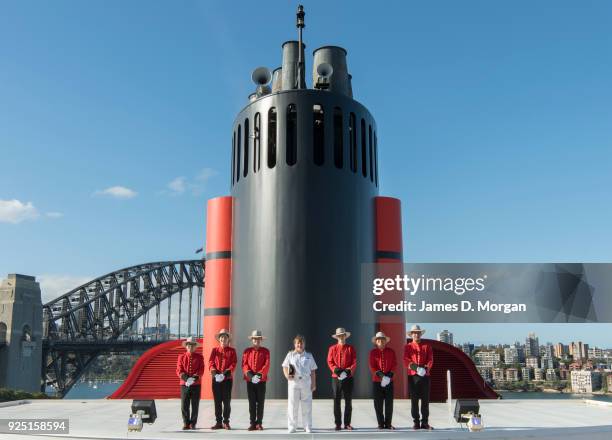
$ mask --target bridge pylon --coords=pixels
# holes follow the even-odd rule
[[[42,357],[42,319],[41,292],[39,284],[33,276],[10,274],[0,285],[0,388],[37,392],[40,388]]]

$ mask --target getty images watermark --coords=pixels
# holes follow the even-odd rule
[[[0,419],[0,433],[11,434],[33,434],[37,435],[42,434],[69,434],[69,419]]]
[[[612,264],[550,263],[373,263],[362,265],[361,284],[361,314],[363,323],[382,322],[381,317],[393,318],[406,314],[412,322],[463,322],[467,323],[486,322],[560,323],[573,322],[612,322],[612,296],[604,293],[612,290]]]
[[[396,302],[389,303],[380,298],[385,292],[414,296],[420,293],[441,293],[462,296],[466,294],[484,292],[486,287],[487,274],[477,278],[467,277],[430,277],[423,274],[416,277],[396,274],[393,278],[373,278],[372,283],[372,294],[380,299],[373,300],[372,307],[375,312],[462,312],[475,311],[498,312],[506,314],[527,311],[527,305],[523,303],[495,303],[488,300],[462,300],[458,303],[449,303],[431,302],[427,300],[418,301],[401,299]]]

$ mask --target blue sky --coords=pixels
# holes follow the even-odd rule
[[[251,92],[250,70],[262,64],[274,68],[280,64],[280,43],[295,38],[295,3],[160,1],[4,1],[0,15],[0,275],[14,272],[33,274],[44,280],[47,296],[114,269],[155,260],[191,258],[195,249],[203,245],[206,199],[229,193],[229,146],[232,120]],[[312,49],[328,43],[347,47],[355,97],[366,105],[378,121],[381,194],[402,198],[406,260],[416,262],[548,262],[549,261],[609,262],[612,247],[612,33],[608,32],[612,3],[606,1],[306,2],[305,39],[309,55]],[[502,339],[506,342],[522,339],[531,328],[545,340],[569,332],[604,346],[612,326],[489,326],[487,341],[480,330],[455,326],[456,339],[483,339],[484,342]]]

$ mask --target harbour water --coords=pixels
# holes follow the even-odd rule
[[[82,381],[84,382],[79,381],[74,385],[65,398],[68,399],[103,399],[112,394],[122,383],[122,381],[117,382],[111,381]],[[49,395],[53,395],[53,389],[48,387],[47,392]]]
[[[554,400],[577,399],[588,399],[601,401],[612,402],[612,395],[588,394],[558,393],[534,392],[500,392],[504,400],[505,399],[547,399]]]
[[[102,399],[113,393],[121,384],[121,382],[105,381],[90,382],[84,381],[76,384],[67,395],[65,399]],[[610,402],[612,402],[612,395],[584,394],[560,393],[528,392],[499,392],[504,399],[549,399],[553,400],[574,399],[589,399]],[[52,390],[47,391],[52,395]]]

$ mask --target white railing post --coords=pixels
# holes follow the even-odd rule
[[[448,410],[449,414],[452,418],[453,415],[452,410],[452,394],[451,375],[451,371],[447,369],[447,398]]]

